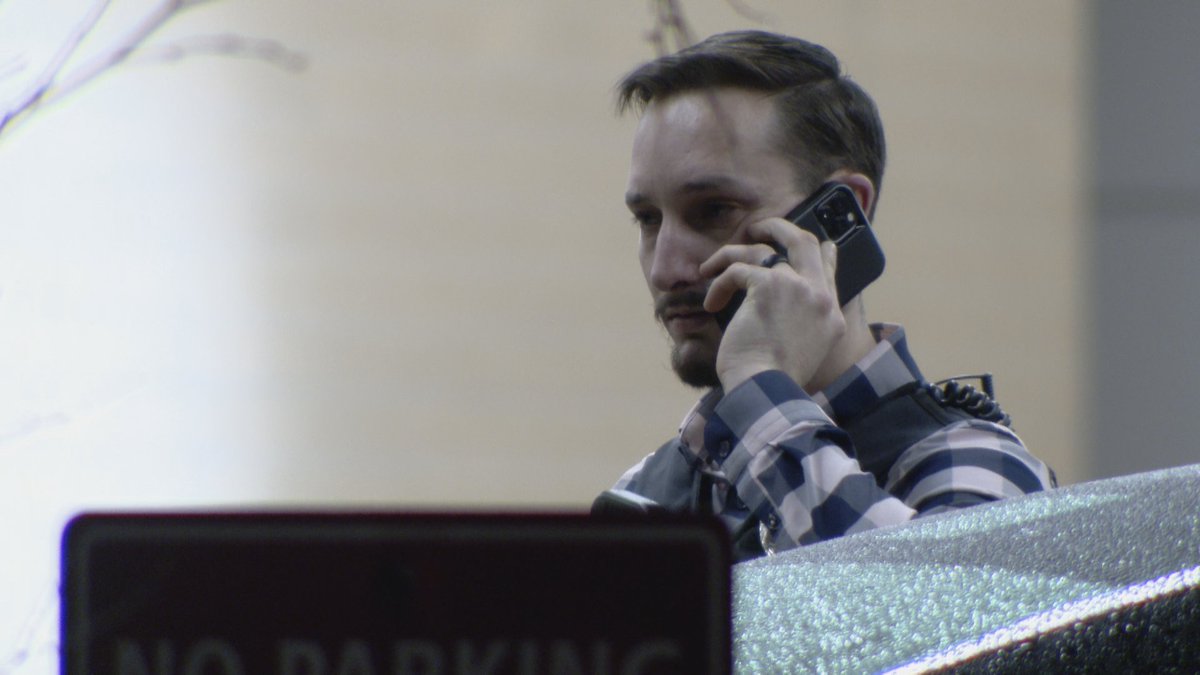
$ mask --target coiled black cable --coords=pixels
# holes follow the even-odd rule
[[[977,418],[997,423],[1011,428],[1012,424],[1011,416],[1004,411],[995,400],[991,373],[985,373],[978,375],[966,375],[949,378],[927,385],[931,394],[938,403],[944,407],[952,407],[960,409]],[[983,391],[960,381],[967,379],[979,379]]]

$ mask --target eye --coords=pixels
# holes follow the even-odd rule
[[[700,203],[691,214],[691,220],[698,229],[716,229],[728,226],[736,220],[740,213],[740,206],[734,202],[713,200]]]
[[[735,208],[733,204],[724,202],[715,202],[711,203],[706,203],[701,210],[702,217],[713,218],[718,218],[725,215]]]

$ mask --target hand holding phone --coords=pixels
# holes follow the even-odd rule
[[[821,241],[832,239],[838,247],[835,281],[840,304],[844,305],[859,294],[883,273],[885,258],[866,216],[849,186],[835,181],[823,185],[786,215],[785,219],[814,234]],[[745,291],[735,295],[716,315],[718,323],[724,330],[745,298]]]

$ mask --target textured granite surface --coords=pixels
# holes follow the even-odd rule
[[[1167,671],[1196,657],[1200,571],[1200,464],[1077,485],[832,541],[741,564],[734,568],[734,660],[737,673],[867,673],[899,668],[903,672],[930,672],[951,667],[987,672],[1013,672],[1034,666],[1106,663],[1119,673],[1124,662],[1153,657]]]

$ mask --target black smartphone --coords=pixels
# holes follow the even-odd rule
[[[839,300],[842,305],[858,295],[883,273],[885,262],[884,254],[862,209],[849,186],[835,181],[823,185],[786,215],[786,219],[811,232],[822,241],[832,239],[838,246],[838,257],[835,279]],[[726,327],[745,297],[743,290],[735,295],[725,307],[715,315],[722,330]]]

